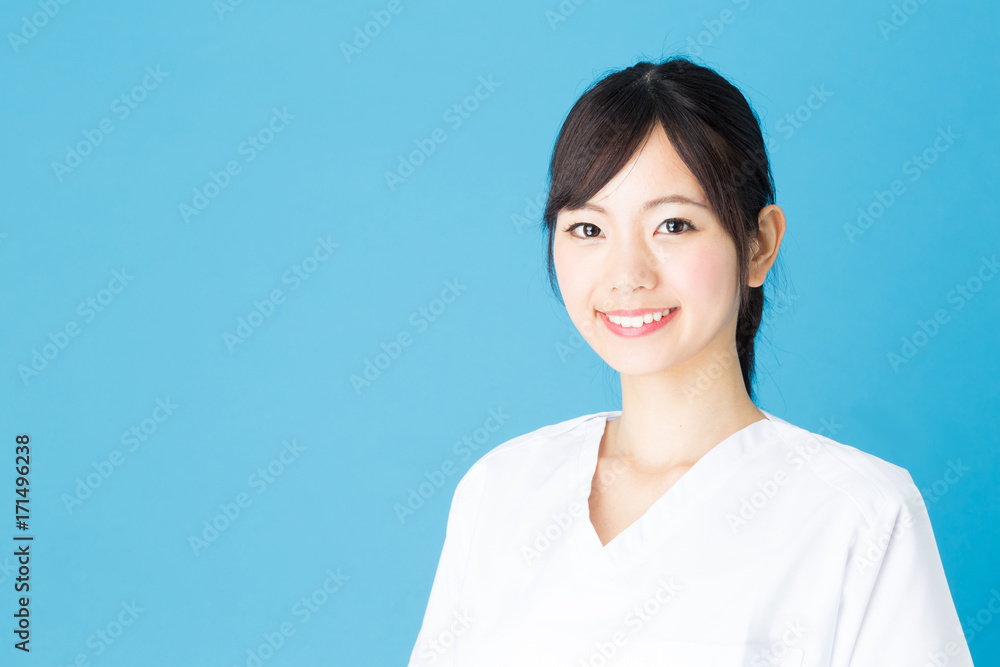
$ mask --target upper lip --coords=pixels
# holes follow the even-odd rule
[[[649,314],[654,314],[668,310],[673,307],[662,307],[660,308],[652,308],[608,311],[600,311],[605,314],[620,317],[640,317]]]

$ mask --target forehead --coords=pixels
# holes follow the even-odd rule
[[[612,212],[617,211],[623,214],[631,214],[643,203],[655,198],[671,195],[678,195],[707,206],[708,203],[703,190],[695,177],[674,148],[661,125],[657,123],[638,151],[622,169],[595,195],[587,202]]]

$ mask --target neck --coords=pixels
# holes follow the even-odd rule
[[[622,375],[622,417],[609,422],[607,445],[601,455],[621,459],[637,470],[653,472],[691,466],[715,445],[739,430],[765,417],[747,395],[735,347],[724,352],[710,352],[701,359],[692,359],[659,373],[639,376]]]

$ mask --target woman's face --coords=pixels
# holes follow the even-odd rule
[[[716,359],[716,354],[733,354],[739,299],[736,247],[711,209],[698,182],[675,151],[659,123],[641,150],[614,178],[581,209],[561,211],[557,217],[552,253],[559,287],[570,318],[588,344],[611,366],[624,375],[644,375],[674,368],[692,372]],[[634,327],[635,319],[626,323],[610,321],[609,315],[644,315],[642,327]],[[656,317],[669,309],[675,309],[657,322]],[[674,201],[655,202],[666,197]]]

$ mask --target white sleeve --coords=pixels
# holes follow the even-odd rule
[[[905,498],[871,526],[852,547],[847,581],[855,590],[845,592],[841,617],[838,621],[837,643],[845,642],[839,663],[853,667],[887,667],[919,665],[938,665],[944,667],[973,667],[971,656],[950,591],[925,504],[909,473],[904,472],[900,484]],[[852,647],[848,637],[854,638]]]
[[[447,521],[445,538],[423,619],[409,662],[407,667],[453,667],[455,663],[452,648],[469,627],[469,617],[461,606],[461,598],[472,534],[484,485],[485,462],[481,461],[473,465],[458,483],[451,504]]]

